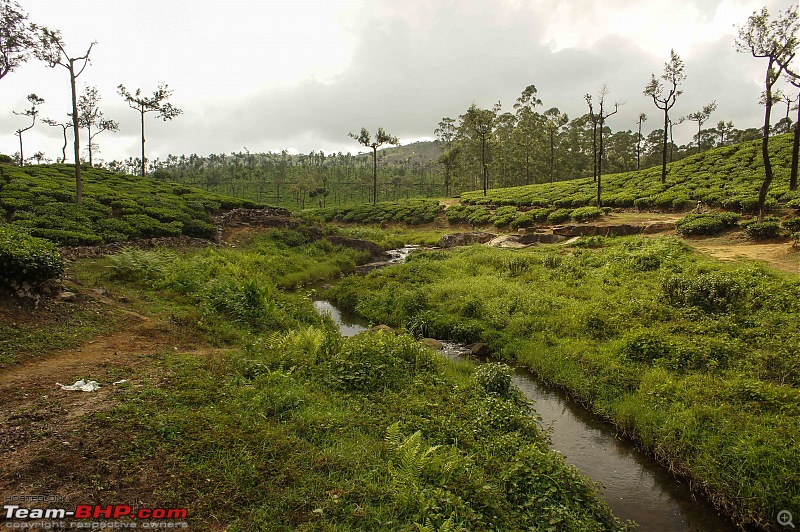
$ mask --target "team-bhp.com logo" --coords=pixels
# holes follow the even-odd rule
[[[186,520],[188,513],[186,508],[134,508],[128,505],[77,505],[73,511],[63,508],[24,508],[16,504],[4,504],[3,509],[3,516],[6,520],[5,527],[18,529],[29,528],[87,528],[86,524],[91,528],[188,528]],[[35,522],[31,520],[44,520]]]

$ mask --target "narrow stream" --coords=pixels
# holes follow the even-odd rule
[[[551,448],[563,455],[567,462],[575,466],[587,477],[603,485],[601,496],[621,520],[634,520],[641,530],[666,531],[721,531],[738,529],[726,517],[720,515],[706,500],[695,500],[686,483],[678,480],[665,468],[629,441],[618,437],[614,427],[570,399],[562,392],[543,383],[531,372],[523,368],[515,368],[514,384],[520,388],[527,398],[535,402],[534,408],[542,418],[543,425],[550,430]],[[316,300],[314,306],[318,312],[330,314],[343,336],[351,336],[368,329],[366,321],[356,315],[340,310],[328,301]],[[452,359],[470,358],[466,347],[450,342],[443,342],[445,347],[442,353]],[[405,248],[401,257],[393,262],[402,262],[410,250]]]

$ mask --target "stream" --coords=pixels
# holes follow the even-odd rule
[[[623,521],[634,520],[639,526],[639,530],[668,531],[699,531],[738,530],[727,517],[720,515],[706,499],[695,499],[685,481],[677,479],[664,467],[629,440],[619,437],[614,426],[584,408],[561,391],[545,384],[526,368],[516,367],[513,382],[528,399],[535,402],[534,408],[541,417],[543,426],[549,430],[552,449],[562,454],[567,462],[575,466],[588,478],[602,484],[601,496],[608,503],[615,515]],[[315,300],[313,304],[318,313],[330,315],[343,336],[352,336],[368,329],[367,321],[356,315],[339,309],[329,301]],[[469,359],[477,363],[483,362],[469,356],[469,350],[460,344],[444,342],[443,354],[452,359]],[[413,246],[390,252],[393,263],[403,262]]]

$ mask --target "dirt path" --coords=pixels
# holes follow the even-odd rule
[[[717,237],[699,237],[686,239],[687,243],[699,251],[721,261],[731,262],[736,261],[757,261],[778,270],[796,274],[800,274],[800,250],[793,248],[791,243],[771,241],[763,243],[749,241],[741,232],[736,232]]]
[[[103,488],[87,491],[87,486],[92,484],[92,474],[107,477],[112,463],[118,469],[123,467],[124,457],[116,456],[114,447],[102,435],[82,433],[84,415],[109,410],[120,403],[124,395],[122,386],[137,386],[135,375],[147,375],[158,379],[158,362],[165,352],[178,350],[203,356],[221,351],[217,349],[180,345],[185,340],[171,323],[151,319],[129,310],[105,298],[100,298],[125,312],[125,316],[116,332],[97,337],[75,348],[43,354],[41,358],[25,362],[0,371],[0,445],[3,467],[0,471],[0,496],[35,494],[57,494],[74,503],[96,500]],[[99,381],[101,388],[94,392],[62,391],[55,383],[70,384],[81,378]],[[120,500],[136,500],[138,486],[117,487],[129,497]],[[124,379],[129,381],[118,386],[113,383]]]

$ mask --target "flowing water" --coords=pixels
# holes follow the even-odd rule
[[[720,515],[707,501],[693,497],[685,481],[678,480],[665,468],[647,454],[639,450],[631,441],[619,437],[614,427],[573,401],[562,392],[544,384],[531,372],[523,368],[515,368],[514,384],[531,400],[551,438],[551,448],[564,456],[566,461],[575,466],[587,477],[603,485],[601,495],[619,519],[636,521],[640,530],[667,531],[721,531],[738,529],[725,517]],[[366,321],[356,315],[340,310],[328,301],[318,300],[313,303],[318,312],[330,315],[343,336],[351,336],[368,329]],[[459,344],[444,342],[443,354],[452,359],[468,358],[469,350]],[[408,246],[398,253],[396,262],[402,262],[411,250]]]

